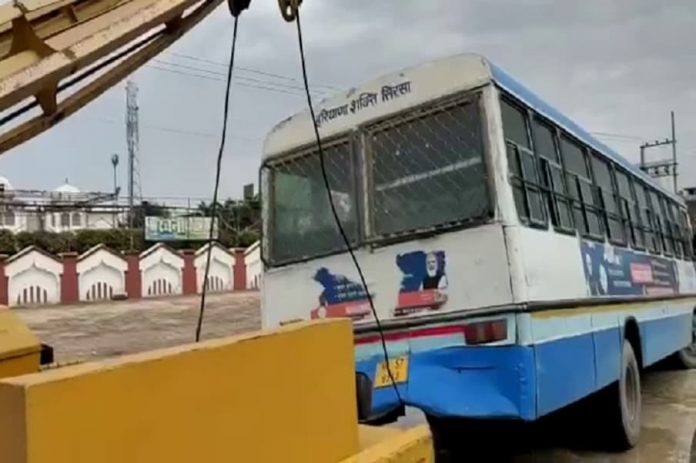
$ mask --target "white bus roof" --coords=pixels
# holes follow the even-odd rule
[[[485,57],[475,54],[462,54],[440,59],[385,75],[357,87],[328,98],[315,105],[315,115],[321,120],[320,131],[321,138],[327,138],[347,132],[358,126],[451,94],[479,87],[493,81],[500,87],[592,148],[607,156],[623,168],[670,197],[682,203],[681,197],[663,188],[649,176],[614,150],[598,140],[572,120],[543,100]],[[263,160],[268,160],[296,148],[314,143],[315,138],[309,110],[305,110],[282,121],[273,128],[265,140]],[[392,94],[393,89],[402,88]]]

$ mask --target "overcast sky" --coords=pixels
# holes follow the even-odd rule
[[[302,11],[310,75],[318,95],[329,95],[336,88],[347,88],[393,70],[443,56],[465,52],[482,53],[590,131],[614,134],[600,138],[635,163],[641,141],[669,136],[669,110],[676,110],[682,187],[696,184],[696,2],[675,0],[552,1],[548,0],[305,0]],[[144,197],[210,197],[222,112],[225,66],[218,64],[227,61],[233,22],[224,5],[197,28],[131,78],[138,84],[141,128],[139,166]],[[241,197],[243,183],[256,181],[263,137],[276,122],[306,107],[298,82],[300,72],[294,25],[282,22],[274,0],[255,0],[240,22],[236,81],[233,89],[229,141],[225,154],[221,191],[224,196]],[[8,177],[16,188],[53,189],[66,179],[83,190],[110,190],[112,186],[111,154],[121,155],[119,174],[121,186],[126,179],[125,81],[60,125],[0,157],[0,175]]]

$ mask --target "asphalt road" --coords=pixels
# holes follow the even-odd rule
[[[488,458],[467,458],[466,461],[548,462],[558,463],[575,462],[648,463],[696,463],[696,459],[691,457],[692,442],[696,428],[696,371],[651,371],[644,375],[643,427],[640,445],[632,451],[622,454],[598,452],[591,437],[594,423],[602,417],[585,416],[580,421],[573,413],[562,413],[531,426],[511,427],[501,424],[486,432],[490,439],[462,435],[462,445],[473,450],[478,447]],[[43,341],[54,345],[58,361],[97,359],[191,342],[194,336],[199,300],[196,296],[166,299],[42,308],[15,309]],[[228,293],[209,296],[202,336],[207,339],[258,329],[260,325],[258,296],[254,293]],[[410,411],[399,423],[403,426],[423,422],[422,413]]]

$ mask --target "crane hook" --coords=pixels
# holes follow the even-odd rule
[[[249,8],[251,0],[227,0],[229,10],[232,15],[236,18],[245,10]]]
[[[287,22],[292,22],[296,19],[299,8],[302,3],[302,0],[278,0],[279,7],[281,11],[281,14]],[[228,6],[231,13],[234,17],[238,17],[242,11],[248,9],[251,2],[251,0],[227,0]]]
[[[291,22],[296,19],[299,8],[302,3],[302,0],[277,0],[283,17],[287,22]]]

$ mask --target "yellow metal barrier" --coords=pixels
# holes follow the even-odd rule
[[[40,356],[40,344],[39,340],[20,319],[16,314],[6,309],[0,309],[0,378],[4,378],[24,374],[35,372],[39,370]],[[0,413],[2,413],[2,408],[0,408]]]
[[[3,380],[0,385],[0,458],[5,463],[50,463],[253,462],[340,462],[359,451],[353,355],[352,329],[349,320],[335,320],[330,322],[293,324],[276,330],[130,356],[111,361],[69,367]]]
[[[391,428],[377,428],[364,426],[360,427],[360,436],[361,452],[340,463],[434,463],[434,454],[431,434],[427,424],[406,430]]]

